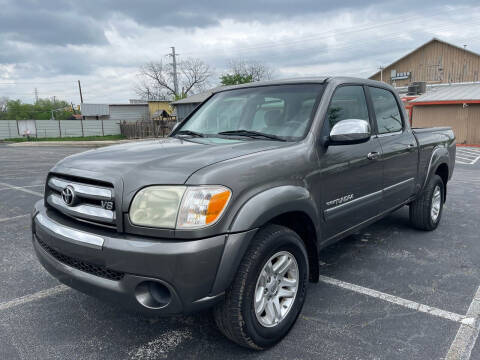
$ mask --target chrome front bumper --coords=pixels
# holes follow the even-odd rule
[[[54,221],[42,213],[39,213],[34,219],[43,230],[51,236],[55,236],[64,241],[79,245],[101,250],[103,246],[104,242],[104,238],[96,235],[74,229],[60,224]]]

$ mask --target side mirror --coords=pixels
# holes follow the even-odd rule
[[[359,119],[345,119],[347,120],[342,120],[335,124],[331,130],[329,138],[329,144],[334,145],[352,144],[365,142],[370,139],[371,133],[370,125],[367,121]]]

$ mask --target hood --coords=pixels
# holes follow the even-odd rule
[[[158,140],[136,142],[94,149],[86,152],[70,156],[61,161],[52,171],[65,172],[69,169],[76,170],[71,173],[93,173],[103,178],[107,178],[113,181],[123,180],[125,190],[153,184],[183,184],[191,174],[203,167],[219,162],[238,157],[283,146],[289,143],[264,140],[254,140],[246,141],[234,139],[214,138],[198,138],[185,140],[176,138],[167,138]]]

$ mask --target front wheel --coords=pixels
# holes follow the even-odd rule
[[[433,175],[422,193],[414,202],[410,204],[410,211],[409,209],[410,220],[413,226],[418,229],[429,231],[436,229],[440,221],[443,209],[444,199],[445,198],[444,191],[445,187],[441,177],[437,175]]]
[[[277,225],[268,225],[257,233],[252,242],[241,263],[237,274],[231,286],[226,292],[225,301],[217,306],[214,310],[215,321],[221,332],[231,340],[245,347],[260,350],[267,348],[275,344],[285,337],[295,322],[302,308],[305,299],[308,274],[308,259],[304,244],[300,237],[290,229]]]

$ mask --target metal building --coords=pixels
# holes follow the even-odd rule
[[[107,104],[100,104],[82,103],[80,106],[80,110],[84,120],[93,120],[108,119],[110,114],[109,105]]]
[[[132,122],[142,121],[146,121],[150,120],[149,107],[148,103],[132,104],[91,104],[83,103],[81,106],[81,113],[84,120],[105,120],[109,119],[112,120]]]
[[[460,84],[440,86],[433,88],[425,94],[409,102],[413,106],[412,119],[412,123],[413,127],[451,126],[455,133],[457,143],[472,145],[480,144],[480,83],[472,83],[468,84]]]
[[[113,120],[124,121],[128,122],[147,121],[150,119],[149,109],[148,104],[109,104],[110,115],[110,119]]]
[[[435,38],[434,38],[384,68],[371,76],[370,79],[383,81],[397,87],[403,86],[407,86],[413,82],[425,82],[428,84],[433,84],[467,82],[473,82],[480,81],[480,55],[467,49],[446,42]]]
[[[208,98],[213,92],[217,90],[222,87],[217,87],[198,94],[196,94],[188,97],[171,103],[171,104],[175,109],[177,120],[180,121],[184,120],[197,106]]]

